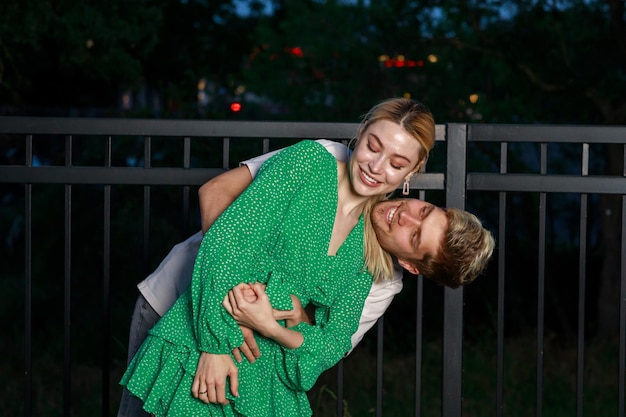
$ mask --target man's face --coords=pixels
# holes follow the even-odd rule
[[[444,210],[431,204],[417,199],[409,198],[379,202],[371,213],[373,226],[379,242],[383,249],[397,257],[401,265],[406,269],[414,273],[405,263],[414,264],[415,260],[421,260],[427,255],[436,256],[448,226],[447,218]]]

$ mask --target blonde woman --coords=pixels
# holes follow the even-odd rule
[[[391,99],[376,105],[365,117],[353,152],[348,163],[339,162],[316,142],[303,141],[278,153],[264,164],[250,187],[221,215],[204,236],[194,269],[191,285],[156,325],[133,359],[121,381],[132,393],[144,401],[144,409],[158,416],[311,416],[306,394],[321,373],[335,364],[351,348],[350,339],[357,327],[364,301],[374,280],[391,268],[391,258],[378,247],[373,229],[363,214],[421,169],[434,143],[435,126],[431,113],[422,104],[406,99]],[[261,282],[273,308],[287,311],[293,307],[291,295],[295,295],[303,306],[311,303],[316,306],[316,326],[301,323],[292,328],[271,326],[271,334],[259,342],[263,354],[254,363],[233,361],[231,351],[243,344],[243,336],[238,324],[221,304],[231,288],[247,282]],[[226,386],[233,377],[242,382],[237,386]]]

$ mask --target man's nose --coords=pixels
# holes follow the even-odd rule
[[[418,217],[420,216],[413,215],[410,211],[406,210],[404,210],[399,213],[399,217],[398,222],[401,225],[407,225],[411,226],[418,225],[421,221],[422,220]]]

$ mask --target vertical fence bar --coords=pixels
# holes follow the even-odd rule
[[[504,409],[504,393],[504,348],[505,288],[506,232],[506,204],[507,192],[499,192],[499,210],[498,233],[498,292],[497,309],[498,313],[497,326],[497,382],[496,405],[496,417],[502,417]],[[502,141],[500,153],[500,174],[506,174],[508,167],[508,144]]]
[[[64,272],[64,301],[65,305],[64,310],[64,363],[63,406],[63,415],[69,417],[71,413],[71,312],[71,236],[72,198],[72,184],[65,184],[65,244],[64,261],[65,265]],[[65,148],[66,156],[65,166],[68,168],[72,166],[72,136],[66,136]]]
[[[383,346],[384,324],[384,316],[378,319],[377,326],[377,351],[376,374],[376,417],[382,417],[383,391]]]
[[[463,309],[463,297],[464,291],[462,287],[455,289],[445,288],[444,293],[443,348],[443,378],[442,401],[442,417],[460,417],[462,412],[462,355]],[[467,124],[448,124],[447,129],[446,206],[465,209],[466,175]]]
[[[577,373],[577,417],[583,417],[584,395],[584,374],[585,332],[585,326],[586,298],[585,294],[586,290],[586,254],[588,195],[584,192],[580,197],[580,218],[579,222],[580,226],[579,259],[579,280],[578,303],[578,332]],[[581,176],[588,176],[589,154],[589,144],[585,143],[582,147]]]
[[[103,208],[103,277],[102,292],[103,314],[102,318],[103,326],[103,338],[102,342],[103,347],[102,358],[103,367],[102,372],[102,417],[109,416],[109,409],[110,395],[109,391],[111,362],[110,352],[111,326],[110,318],[111,314],[110,301],[110,237],[111,221],[110,217],[111,209],[111,184],[105,184],[103,190],[104,195]],[[109,136],[106,141],[105,157],[104,166],[110,168],[112,159],[112,138]]]
[[[149,249],[150,245],[150,212],[151,188],[148,184],[143,187],[143,212],[144,216],[143,233],[144,234],[143,239],[144,244],[143,247],[143,267],[144,271],[143,276],[147,276],[149,272],[149,257],[150,253]],[[151,137],[144,137],[144,169],[151,169]]]
[[[539,241],[538,256],[538,277],[537,324],[537,346],[536,369],[536,416],[541,417],[543,408],[543,370],[544,348],[544,327],[545,305],[545,255],[546,233],[546,193],[541,191],[539,203],[539,233],[538,237]],[[542,142],[540,146],[541,151],[540,174],[545,175],[547,172],[547,144]]]
[[[28,183],[24,184],[25,204],[24,211],[25,209],[24,230],[25,235],[24,274],[25,321],[24,336],[24,417],[32,416],[32,184]],[[32,147],[32,135],[26,135],[25,142],[25,166],[32,167],[33,154]]]
[[[190,186],[186,184],[183,188],[183,201],[182,205],[183,215],[183,226],[182,230],[185,238],[190,234],[189,231],[190,197]],[[186,170],[190,168],[190,151],[191,153],[190,138],[186,136],[183,140],[183,166]]]
[[[619,402],[618,406],[619,410],[618,414],[620,417],[626,415],[626,380],[626,290],[626,195],[622,195],[622,235],[621,272],[621,281],[619,315],[619,365],[618,363],[619,374],[618,378]],[[622,160],[626,161],[626,146],[624,144]],[[624,164],[622,175],[626,178],[626,164]]]
[[[230,139],[228,138],[223,138],[222,143],[223,141],[223,152],[222,163],[222,167],[225,171],[229,169],[229,157],[230,143]]]

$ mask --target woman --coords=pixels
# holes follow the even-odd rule
[[[384,272],[391,269],[391,260],[378,246],[369,222],[364,222],[363,212],[390,193],[421,169],[434,142],[434,122],[431,114],[423,105],[407,99],[391,99],[377,105],[365,116],[354,151],[348,163],[339,163],[320,145],[311,141],[303,141],[278,153],[264,164],[254,182],[224,213],[206,233],[196,261],[191,285],[153,329],[126,371],[121,383],[143,400],[145,409],[157,415],[280,416],[309,416],[311,412],[306,395],[321,372],[334,365],[350,347],[350,337],[357,327],[361,309],[374,277],[387,276]],[[266,339],[258,341],[263,355],[253,364],[246,361],[234,364],[230,352],[244,342],[238,324],[221,304],[230,289],[244,282],[261,282],[274,308],[284,310],[292,309],[291,293],[304,305],[312,303],[316,306],[316,325],[299,324],[292,329],[267,323]],[[228,377],[237,374],[242,386],[228,388],[228,399],[218,398]]]

